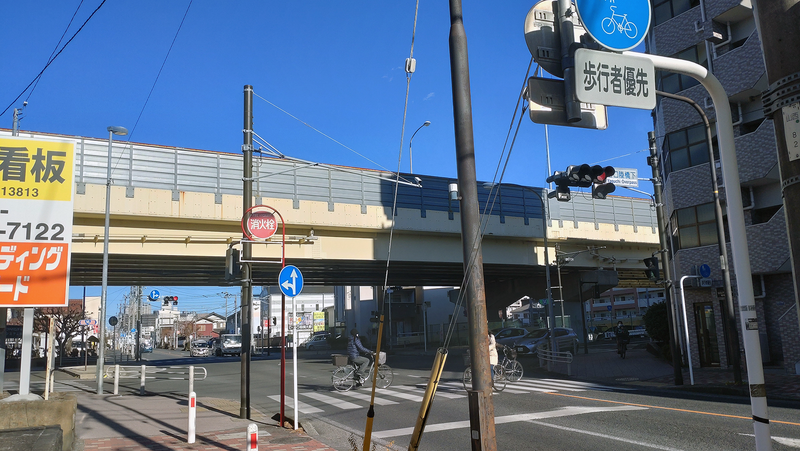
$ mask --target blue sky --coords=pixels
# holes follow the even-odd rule
[[[103,0],[34,0],[4,4],[0,17],[0,42],[4,42],[5,56],[0,78],[0,107],[2,128],[12,128],[12,110],[28,100],[21,123],[22,130],[106,138],[108,125],[123,125],[133,133],[127,138],[134,142],[238,153],[242,143],[243,85],[254,85],[254,131],[286,155],[326,163],[397,171],[399,153],[402,149],[401,171],[409,171],[408,138],[425,120],[433,123],[416,134],[413,150],[415,174],[456,177],[448,37],[450,24],[448,2],[420,0],[413,53],[417,63],[410,85],[404,134],[402,126],[407,80],[403,67],[410,54],[416,2],[412,0],[331,2],[199,1],[179,0],[107,1],[44,73],[32,93],[30,89],[14,100],[44,67],[74,14],[74,19],[61,44],[71,37]],[[476,161],[479,180],[493,180],[531,57],[524,40],[523,21],[533,2],[513,0],[494,2],[463,0],[464,21],[468,40]],[[593,163],[629,154],[605,163],[639,170],[640,176],[648,175],[646,132],[653,129],[649,111],[609,107],[609,128],[604,131],[549,127],[552,170],[562,170],[569,164]],[[503,182],[542,186],[547,175],[543,127],[525,116]],[[616,194],[641,196],[619,188]],[[127,292],[127,288],[112,288],[110,292]]]

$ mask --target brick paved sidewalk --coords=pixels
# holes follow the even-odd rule
[[[220,431],[197,435],[195,444],[186,444],[186,438],[175,435],[164,435],[152,437],[122,437],[91,439],[84,440],[82,450],[87,451],[180,451],[184,450],[201,451],[223,450],[237,451],[246,450],[247,443],[244,430],[238,429],[234,430]],[[335,450],[309,437],[301,431],[280,431],[275,427],[270,429],[274,434],[259,436],[258,450],[263,451],[335,451]]]

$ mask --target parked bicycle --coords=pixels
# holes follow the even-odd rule
[[[517,382],[523,377],[523,367],[516,359],[517,353],[514,349],[508,346],[503,346],[503,355],[497,365],[504,367],[503,368],[506,379],[512,382]]]
[[[356,383],[356,372],[357,368],[353,363],[348,363],[338,367],[333,371],[332,378],[332,384],[335,389],[339,391],[347,391],[353,388]],[[381,352],[378,359],[377,378],[376,383],[378,388],[386,388],[390,386],[393,380],[393,373],[392,368],[385,364],[386,356],[386,352]],[[366,377],[367,381],[371,381],[373,377],[373,373],[375,366],[375,360],[374,355],[370,360]]]
[[[498,364],[494,366],[492,377],[493,386],[492,384],[493,391],[502,392],[506,386],[507,380],[504,368],[502,365]],[[464,362],[467,367],[462,376],[462,382],[465,390],[471,389],[472,374],[471,373],[471,361],[469,352],[464,353]]]

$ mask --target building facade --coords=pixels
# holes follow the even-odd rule
[[[717,239],[711,170],[717,173],[721,201],[724,213],[726,195],[742,195],[763,363],[795,373],[800,357],[800,329],[795,308],[788,240],[781,191],[773,122],[763,116],[761,92],[767,88],[766,73],[750,0],[653,0],[653,24],[646,42],[648,53],[694,61],[709,69],[724,86],[732,111],[740,186],[727,186],[721,176],[715,137],[712,142],[714,161],[709,158],[705,127],[699,114],[688,103],[660,97],[653,113],[671,242],[671,265],[676,286],[676,299],[680,301],[679,279],[685,275],[697,275],[698,265],[707,264],[712,268],[711,287],[701,287],[687,283],[685,288],[692,363],[694,367],[713,366],[729,367],[732,352],[723,325],[725,300]],[[712,125],[711,130],[715,134],[715,113],[708,93],[696,80],[684,75],[662,72],[657,75],[658,90],[688,97],[702,107]],[[736,306],[736,282],[732,272],[731,279]],[[744,365],[744,353],[739,330],[740,354]],[[742,328],[737,314],[737,329]]]

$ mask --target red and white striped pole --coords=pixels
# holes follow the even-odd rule
[[[247,451],[258,451],[258,426],[254,423],[250,423],[247,428]]]
[[[196,429],[196,392],[191,392],[189,396],[189,411],[188,434],[188,438],[187,442],[190,444],[195,443]]]

